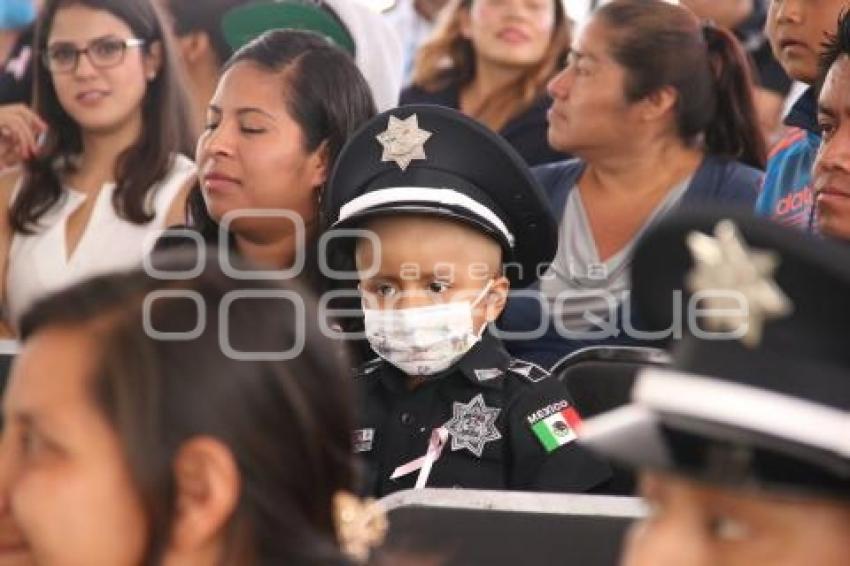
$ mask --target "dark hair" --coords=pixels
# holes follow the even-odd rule
[[[702,25],[689,9],[660,0],[615,0],[598,9],[595,14],[612,33],[611,55],[627,71],[626,96],[629,101],[637,101],[666,86],[674,87],[677,91],[676,124],[680,137],[690,143],[703,136],[708,153],[726,156],[758,168],[764,168],[767,154],[766,145],[756,115],[753,97],[753,83],[748,62],[740,44],[730,32],[709,24]]]
[[[222,26],[223,16],[230,10],[253,0],[168,0],[168,8],[173,17],[175,35],[182,36],[192,32],[204,32],[209,38],[211,46],[217,57],[219,66],[225,62],[232,55],[233,50],[225,38]]]
[[[820,57],[818,85],[822,86],[831,68],[841,56],[850,56],[850,11],[843,9],[838,18],[836,33],[827,35],[827,38],[823,45],[823,50]]]
[[[145,564],[158,564],[167,545],[175,514],[174,458],[184,443],[199,436],[213,437],[229,447],[241,475],[239,501],[225,532],[226,544],[221,564],[336,564],[337,538],[333,516],[333,495],[339,490],[352,490],[355,482],[351,434],[353,424],[350,367],[340,345],[320,333],[314,299],[300,286],[231,279],[223,273],[210,249],[208,262],[199,276],[178,281],[153,278],[142,270],[97,277],[62,291],[37,303],[22,319],[21,330],[24,341],[47,328],[72,328],[92,334],[98,346],[91,391],[94,400],[115,428],[145,510],[151,534]],[[290,360],[241,360],[223,351],[221,333],[226,332],[235,350],[245,352],[281,352],[304,339],[300,354]],[[194,251],[179,250],[152,258],[157,268],[170,273],[191,271],[198,259]],[[206,318],[197,336],[178,340],[153,338],[150,329],[164,333],[187,333]],[[267,296],[232,301],[226,319],[219,316],[221,307],[243,290]],[[282,291],[296,294],[304,308],[300,316],[294,301],[267,297]],[[172,293],[154,299],[156,292]]]
[[[350,56],[317,34],[294,30],[275,30],[266,33],[239,49],[225,65],[223,73],[240,63],[251,63],[281,76],[281,102],[302,131],[305,152],[314,152],[324,141],[327,151],[327,167],[330,172],[342,147],[353,132],[377,113],[369,86]],[[190,223],[202,233],[207,241],[217,241],[218,226],[208,213],[200,188],[196,186],[190,193],[188,203]]]
[[[413,84],[433,93],[455,83],[464,88],[474,80],[476,72],[474,44],[463,33],[463,19],[472,8],[473,0],[450,0],[442,10],[434,33],[416,54]],[[477,108],[473,117],[484,123],[495,131],[499,131],[513,118],[532,106],[539,97],[545,94],[547,84],[563,64],[569,49],[571,39],[572,23],[561,0],[552,0],[555,14],[552,34],[548,46],[540,61],[524,70],[518,78],[506,87],[492,94]]]
[[[192,154],[195,137],[189,122],[189,106],[174,56],[172,41],[152,0],[48,0],[37,25],[35,65],[35,109],[46,121],[49,127],[44,148],[40,156],[29,161],[22,189],[10,208],[9,217],[12,228],[17,232],[33,233],[39,219],[61,198],[62,190],[59,174],[56,169],[57,159],[73,171],[73,157],[83,151],[80,126],[65,111],[59,102],[50,73],[41,62],[56,14],[61,8],[77,5],[108,12],[128,25],[136,37],[145,41],[145,53],[156,43],[162,44],[163,64],[155,79],[148,83],[142,107],[143,130],[135,143],[120,155],[115,166],[116,187],[112,204],[120,217],[137,224],[145,224],[154,218],[146,203],[150,190],[168,174],[175,153]]]

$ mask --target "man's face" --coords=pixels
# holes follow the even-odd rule
[[[825,79],[818,106],[818,122],[823,135],[822,142],[813,165],[813,182],[816,198],[817,223],[820,232],[841,239],[850,239],[850,57],[842,55],[831,68]]]
[[[642,493],[651,510],[649,516],[633,528],[628,541],[622,566],[846,566],[850,552],[850,505],[825,500],[781,498],[717,488],[658,473],[645,473],[642,479]]]
[[[774,53],[777,59],[791,78],[809,84],[814,84],[818,73],[818,58],[827,34],[834,33],[839,16],[842,10],[850,7],[850,0],[771,0],[766,23],[766,31]]]

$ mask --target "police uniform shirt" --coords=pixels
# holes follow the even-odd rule
[[[413,390],[408,387],[406,374],[383,359],[372,360],[359,370],[356,381],[361,400],[360,424],[355,432],[355,449],[366,463],[366,492],[376,496],[414,487],[419,472],[415,471],[397,479],[390,479],[397,467],[425,456],[434,430],[442,426],[450,432],[448,438],[428,477],[427,487],[450,487],[571,492],[584,492],[606,481],[611,473],[607,465],[575,441],[575,431],[560,420],[560,414],[575,414],[563,385],[548,377],[548,372],[536,365],[511,358],[498,339],[486,332],[481,341],[444,375],[421,384]],[[562,435],[554,440],[549,430]]]

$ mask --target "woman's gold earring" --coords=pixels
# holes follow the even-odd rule
[[[357,563],[366,563],[373,549],[381,545],[385,539],[388,528],[386,514],[379,503],[370,499],[363,500],[346,491],[339,491],[334,496],[333,507],[337,534],[342,550],[351,559]]]

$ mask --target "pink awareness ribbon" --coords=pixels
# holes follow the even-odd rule
[[[29,66],[31,58],[32,52],[31,48],[28,46],[24,46],[21,50],[18,57],[7,62],[6,71],[14,76],[15,80],[18,81],[22,80]]]
[[[427,483],[433,465],[440,457],[449,436],[448,430],[444,427],[440,427],[433,430],[430,438],[427,450],[425,455],[400,466],[396,468],[390,478],[393,480],[407,475],[415,471],[420,470],[414,489],[423,489]]]

